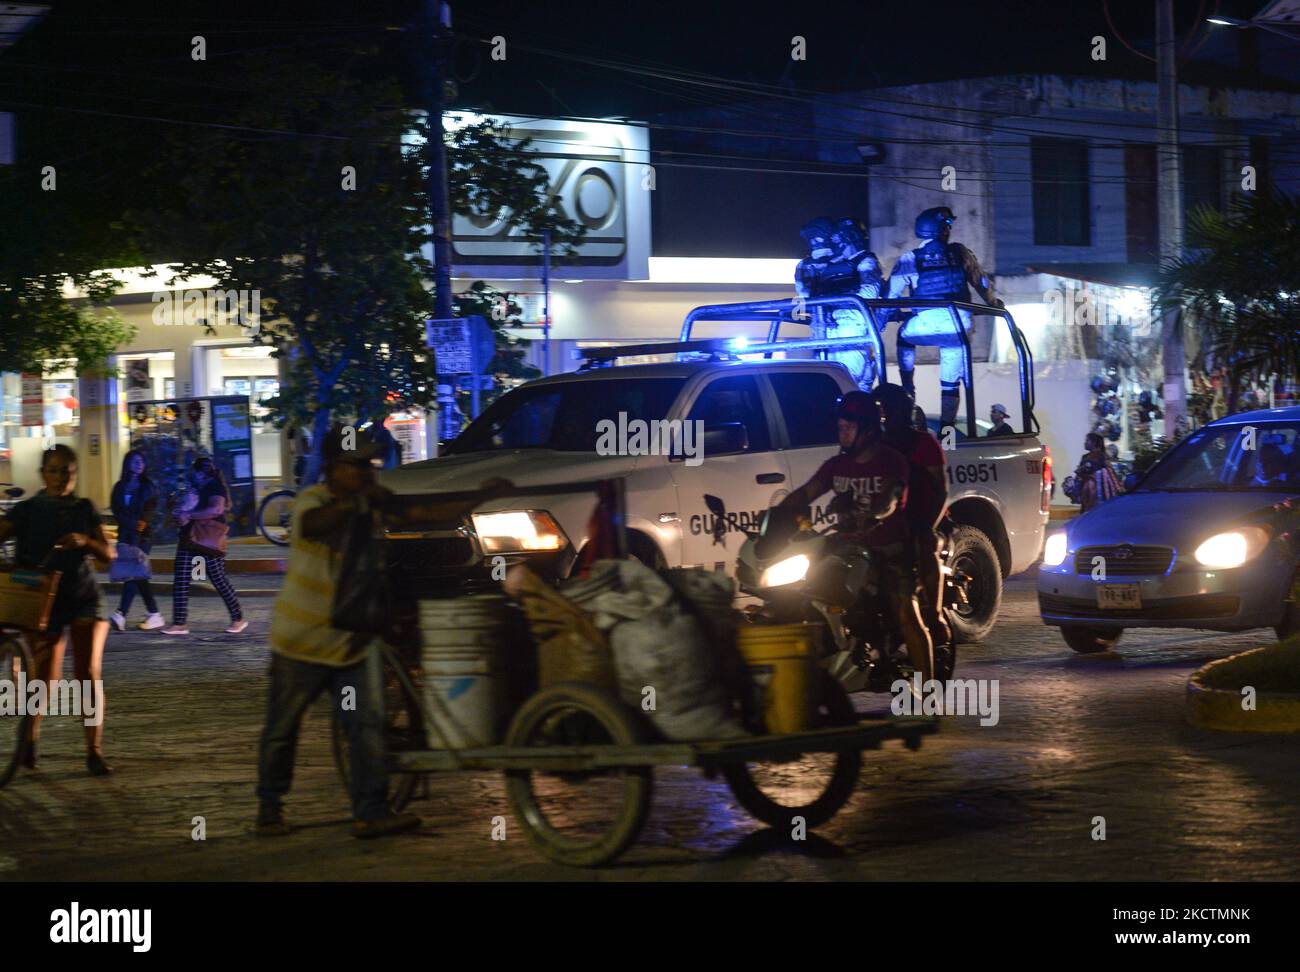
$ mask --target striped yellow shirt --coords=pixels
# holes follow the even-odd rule
[[[362,659],[369,637],[339,630],[330,626],[330,617],[341,561],[338,539],[335,544],[306,538],[301,527],[302,516],[309,511],[329,504],[334,498],[324,484],[316,484],[299,493],[292,509],[290,550],[284,586],[275,602],[270,632],[270,642],[273,653],[295,660],[343,668]]]

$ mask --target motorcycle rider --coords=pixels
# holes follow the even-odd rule
[[[921,602],[922,614],[930,631],[946,643],[951,633],[942,612],[941,564],[939,555],[940,543],[937,527],[946,507],[948,486],[945,470],[946,460],[941,444],[928,429],[919,429],[914,425],[913,404],[906,391],[898,385],[882,382],[872,394],[880,408],[884,424],[884,441],[905,456],[910,466],[905,512],[910,532],[910,542],[920,585],[925,595]]]
[[[879,298],[884,287],[879,261],[868,249],[868,231],[860,220],[849,217],[832,224],[824,218],[813,220],[801,231],[810,248],[810,255],[796,267],[796,293],[803,298],[855,294],[866,299]],[[845,308],[833,311],[825,325],[814,327],[814,337],[861,337],[867,333],[867,323],[857,309]],[[877,366],[870,348],[831,352],[831,358],[844,364],[860,388],[868,389],[874,384]]]
[[[956,217],[947,206],[928,209],[919,214],[915,223],[916,236],[921,240],[921,247],[902,253],[889,278],[888,297],[901,297],[906,287],[912,297],[970,302],[972,287],[990,306],[1003,307],[974,254],[962,244],[948,241]],[[959,397],[958,388],[965,374],[965,352],[961,336],[953,332],[952,313],[946,308],[926,308],[920,310],[900,328],[897,338],[897,354],[902,388],[914,397],[915,344],[936,345],[940,347],[941,428],[953,425],[956,419]],[[957,310],[961,326],[968,335],[974,333],[970,311]]]
[[[933,677],[931,639],[919,613],[916,596],[916,576],[908,554],[909,530],[905,508],[910,471],[905,457],[882,440],[879,407],[870,395],[862,391],[852,391],[841,397],[836,413],[841,453],[823,463],[809,481],[783,499],[778,507],[804,508],[830,490],[850,508],[847,525],[841,520],[841,534],[853,542],[872,548],[881,560],[881,582],[908,649],[915,671],[921,674],[923,683]]]

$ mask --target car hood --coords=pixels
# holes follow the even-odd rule
[[[1195,491],[1183,493],[1159,492],[1136,492],[1115,498],[1072,520],[1067,527],[1070,550],[1085,546],[1126,543],[1165,545],[1183,549],[1239,522],[1252,514],[1268,509],[1290,496],[1300,496],[1300,491],[1294,494],[1282,491],[1240,492]]]
[[[489,478],[505,478],[522,487],[627,476],[635,467],[638,457],[603,456],[592,453],[577,453],[538,449],[525,449],[451,455],[406,465],[380,473],[380,483],[399,494],[408,494],[473,489]]]

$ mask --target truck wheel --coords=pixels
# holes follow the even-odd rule
[[[996,550],[984,532],[970,525],[958,525],[952,532],[949,566],[965,572],[969,578],[967,589],[969,604],[953,610],[948,617],[957,643],[968,643],[980,641],[990,633],[996,622],[1002,595],[1002,574]]]
[[[1113,649],[1120,639],[1123,629],[1118,628],[1071,627],[1061,626],[1060,632],[1067,645],[1076,652],[1083,654],[1101,653]]]

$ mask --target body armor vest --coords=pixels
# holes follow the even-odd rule
[[[913,251],[918,281],[913,289],[913,296],[928,299],[949,299],[970,302],[971,295],[962,258],[955,244],[933,240],[924,246]]]

